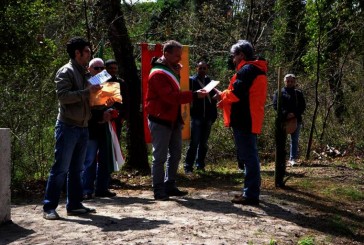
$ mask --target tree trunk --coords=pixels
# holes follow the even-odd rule
[[[121,8],[120,1],[116,0],[112,0],[110,1],[102,1],[100,4],[108,30],[108,36],[117,62],[120,69],[121,76],[127,82],[129,94],[129,119],[127,123],[127,159],[125,166],[126,169],[134,169],[146,174],[150,174],[150,167],[148,163],[148,152],[144,137],[144,133],[143,120],[141,108],[141,82],[135,62],[133,54],[133,47],[130,40]]]
[[[319,19],[319,29],[317,45],[316,50],[317,48],[317,63],[316,72],[315,93],[315,107],[313,116],[312,121],[308,143],[306,154],[306,160],[309,160],[312,144],[313,138],[313,134],[315,127],[319,104],[318,93],[318,87],[320,79],[320,64],[321,58],[320,60],[321,52],[321,45],[322,25],[323,21],[322,20],[322,16],[317,1],[316,3],[316,7]]]
[[[286,169],[286,140],[287,136],[282,127],[282,122],[283,120],[281,110],[281,89],[280,85],[282,78],[282,70],[283,69],[279,68],[278,73],[278,79],[277,102],[277,115],[275,123],[275,139],[276,143],[275,166],[275,186],[278,187],[284,187],[285,183],[284,184],[284,180]]]

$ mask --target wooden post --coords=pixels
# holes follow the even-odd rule
[[[11,203],[11,193],[10,189],[11,179],[11,144],[10,129],[6,128],[0,128],[0,186],[0,224],[11,222],[11,211],[10,207]]]
[[[278,68],[277,95],[277,115],[275,123],[275,139],[276,143],[275,160],[275,186],[278,187],[284,187],[285,183],[284,182],[285,173],[286,169],[286,152],[285,148],[286,142],[286,134],[283,129],[282,125],[283,117],[282,119],[281,106],[281,83],[283,75],[282,74],[282,68],[280,67]]]

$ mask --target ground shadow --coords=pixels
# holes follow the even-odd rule
[[[169,220],[151,220],[144,218],[134,218],[130,217],[120,218],[115,218],[108,216],[99,215],[97,214],[90,214],[87,216],[82,216],[78,219],[74,219],[64,218],[61,220],[69,222],[74,222],[82,225],[95,226],[101,228],[102,232],[107,232],[116,231],[120,232],[128,230],[149,230],[157,228],[162,225],[170,224]]]
[[[0,244],[8,244],[24,237],[26,237],[36,232],[32,231],[34,230],[27,229],[20,226],[12,222],[8,222],[8,223],[0,225]]]
[[[108,198],[94,198],[83,202],[86,206],[90,204],[90,205],[94,204],[94,203],[103,205],[110,204],[117,206],[124,206],[134,204],[150,204],[155,202],[154,199],[141,198],[137,197],[129,196],[114,196],[116,197]]]
[[[284,192],[279,193],[267,192],[266,195],[269,196],[269,200],[262,200],[260,207],[269,215],[284,220],[292,222],[302,227],[313,229],[321,232],[335,236],[345,237],[360,242],[364,242],[364,236],[359,234],[358,231],[363,231],[364,227],[364,217],[343,209],[345,207],[330,203],[330,200],[308,193],[300,191],[287,187]],[[294,204],[294,203],[299,205],[290,205],[290,203]]]
[[[235,206],[231,203],[226,201],[213,200],[198,198],[187,198],[179,199],[175,198],[177,199],[171,199],[171,201],[174,201],[187,208],[207,212],[212,212],[226,214],[233,214],[241,216],[250,217],[257,217],[257,214],[255,212],[244,210]]]

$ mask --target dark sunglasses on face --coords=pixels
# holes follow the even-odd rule
[[[198,70],[207,70],[207,67],[199,67]]]
[[[104,70],[104,67],[93,67],[93,69],[97,71],[100,70]]]

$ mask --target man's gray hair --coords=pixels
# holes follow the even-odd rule
[[[286,74],[284,78],[284,81],[287,81],[287,78],[293,78],[295,81],[296,77],[293,73],[288,73],[290,74]]]
[[[254,58],[254,49],[252,45],[249,41],[245,40],[239,40],[236,44],[232,45],[231,49],[230,50],[231,54],[234,54],[232,55],[243,53],[245,56],[245,60],[253,60]]]

